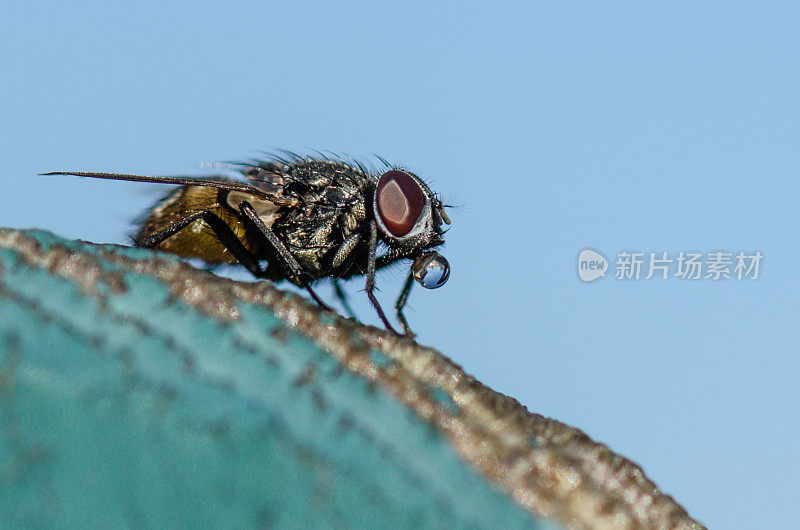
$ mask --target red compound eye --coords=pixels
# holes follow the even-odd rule
[[[426,201],[424,192],[415,179],[405,172],[397,170],[390,170],[382,175],[378,182],[376,190],[376,202],[377,212],[389,232],[396,237],[401,237],[409,233],[416,223],[422,211]]]

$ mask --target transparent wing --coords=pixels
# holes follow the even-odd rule
[[[261,197],[273,201],[282,195],[279,193],[269,193],[269,187],[256,186],[256,183],[240,182],[224,176],[209,176],[205,177],[183,176],[152,176],[95,172],[47,172],[40,175],[63,175],[116,180],[143,182],[189,186],[203,186],[241,192]],[[273,189],[281,190],[273,186]]]

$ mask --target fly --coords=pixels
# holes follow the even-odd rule
[[[186,258],[198,258],[210,264],[243,265],[257,278],[275,281],[286,280],[306,290],[322,308],[329,309],[312,288],[311,283],[326,278],[332,279],[335,292],[348,314],[353,315],[338,281],[365,274],[365,290],[371,304],[387,329],[396,333],[374,294],[376,271],[402,260],[411,260],[410,270],[395,304],[397,317],[406,335],[413,336],[403,312],[414,280],[427,289],[435,289],[447,283],[450,271],[448,261],[435,250],[444,243],[444,224],[450,224],[444,205],[419,176],[405,169],[390,166],[380,175],[360,163],[287,154],[237,165],[245,180],[237,180],[224,176],[194,177],[168,177],[89,172],[51,172],[44,175],[68,175],[106,179],[171,184],[178,186],[146,213],[133,238],[136,246],[168,252]]]

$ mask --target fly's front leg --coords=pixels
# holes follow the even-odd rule
[[[374,220],[370,222],[369,254],[365,288],[368,298],[378,314],[379,317],[387,329],[393,333],[398,334],[394,329],[386,317],[378,301],[373,292],[375,288],[374,284],[376,267],[377,233],[377,226]]]
[[[256,227],[273,248],[297,284],[306,289],[314,301],[322,308],[326,310],[333,311],[318,296],[304,277],[304,272],[302,267],[286,247],[275,234],[263,221],[248,202],[244,201],[239,204],[240,210]]]
[[[395,304],[396,314],[403,328],[405,335],[413,339],[415,335],[410,328],[404,315],[403,310],[407,302],[413,283],[414,278],[413,273],[409,273],[402,289]]]
[[[348,259],[361,240],[361,234],[357,232],[352,232],[337,250],[332,261],[332,267],[334,271],[338,271],[346,267],[346,263]],[[332,282],[335,294],[348,316],[356,321],[357,319],[354,312],[348,302],[347,298],[336,277],[332,277]]]

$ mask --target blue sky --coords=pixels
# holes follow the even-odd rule
[[[375,2],[315,3],[223,3],[197,2],[83,3],[72,6],[55,2],[5,6],[0,37],[0,153],[3,165],[0,226],[47,228],[65,236],[104,242],[124,242],[132,220],[162,192],[155,186],[36,175],[51,170],[95,170],[153,174],[196,173],[212,162],[251,157],[266,149],[330,149],[368,160],[375,152],[422,175],[447,200],[458,203],[444,253],[453,268],[449,284],[436,291],[413,290],[408,318],[423,343],[435,346],[489,385],[520,400],[531,410],[575,425],[633,460],[702,522],[717,528],[786,528],[796,525],[800,393],[798,344],[797,202],[800,191],[800,69],[799,8],[790,3],[617,3],[612,6],[581,3],[435,4],[415,1],[400,7]],[[584,247],[603,252],[613,266],[618,252],[759,251],[764,255],[757,281],[615,280],[612,274],[589,284],[579,281],[576,260]],[[402,284],[402,267],[377,279],[385,305],[390,305]],[[347,285],[359,315],[374,323],[357,280]]]

